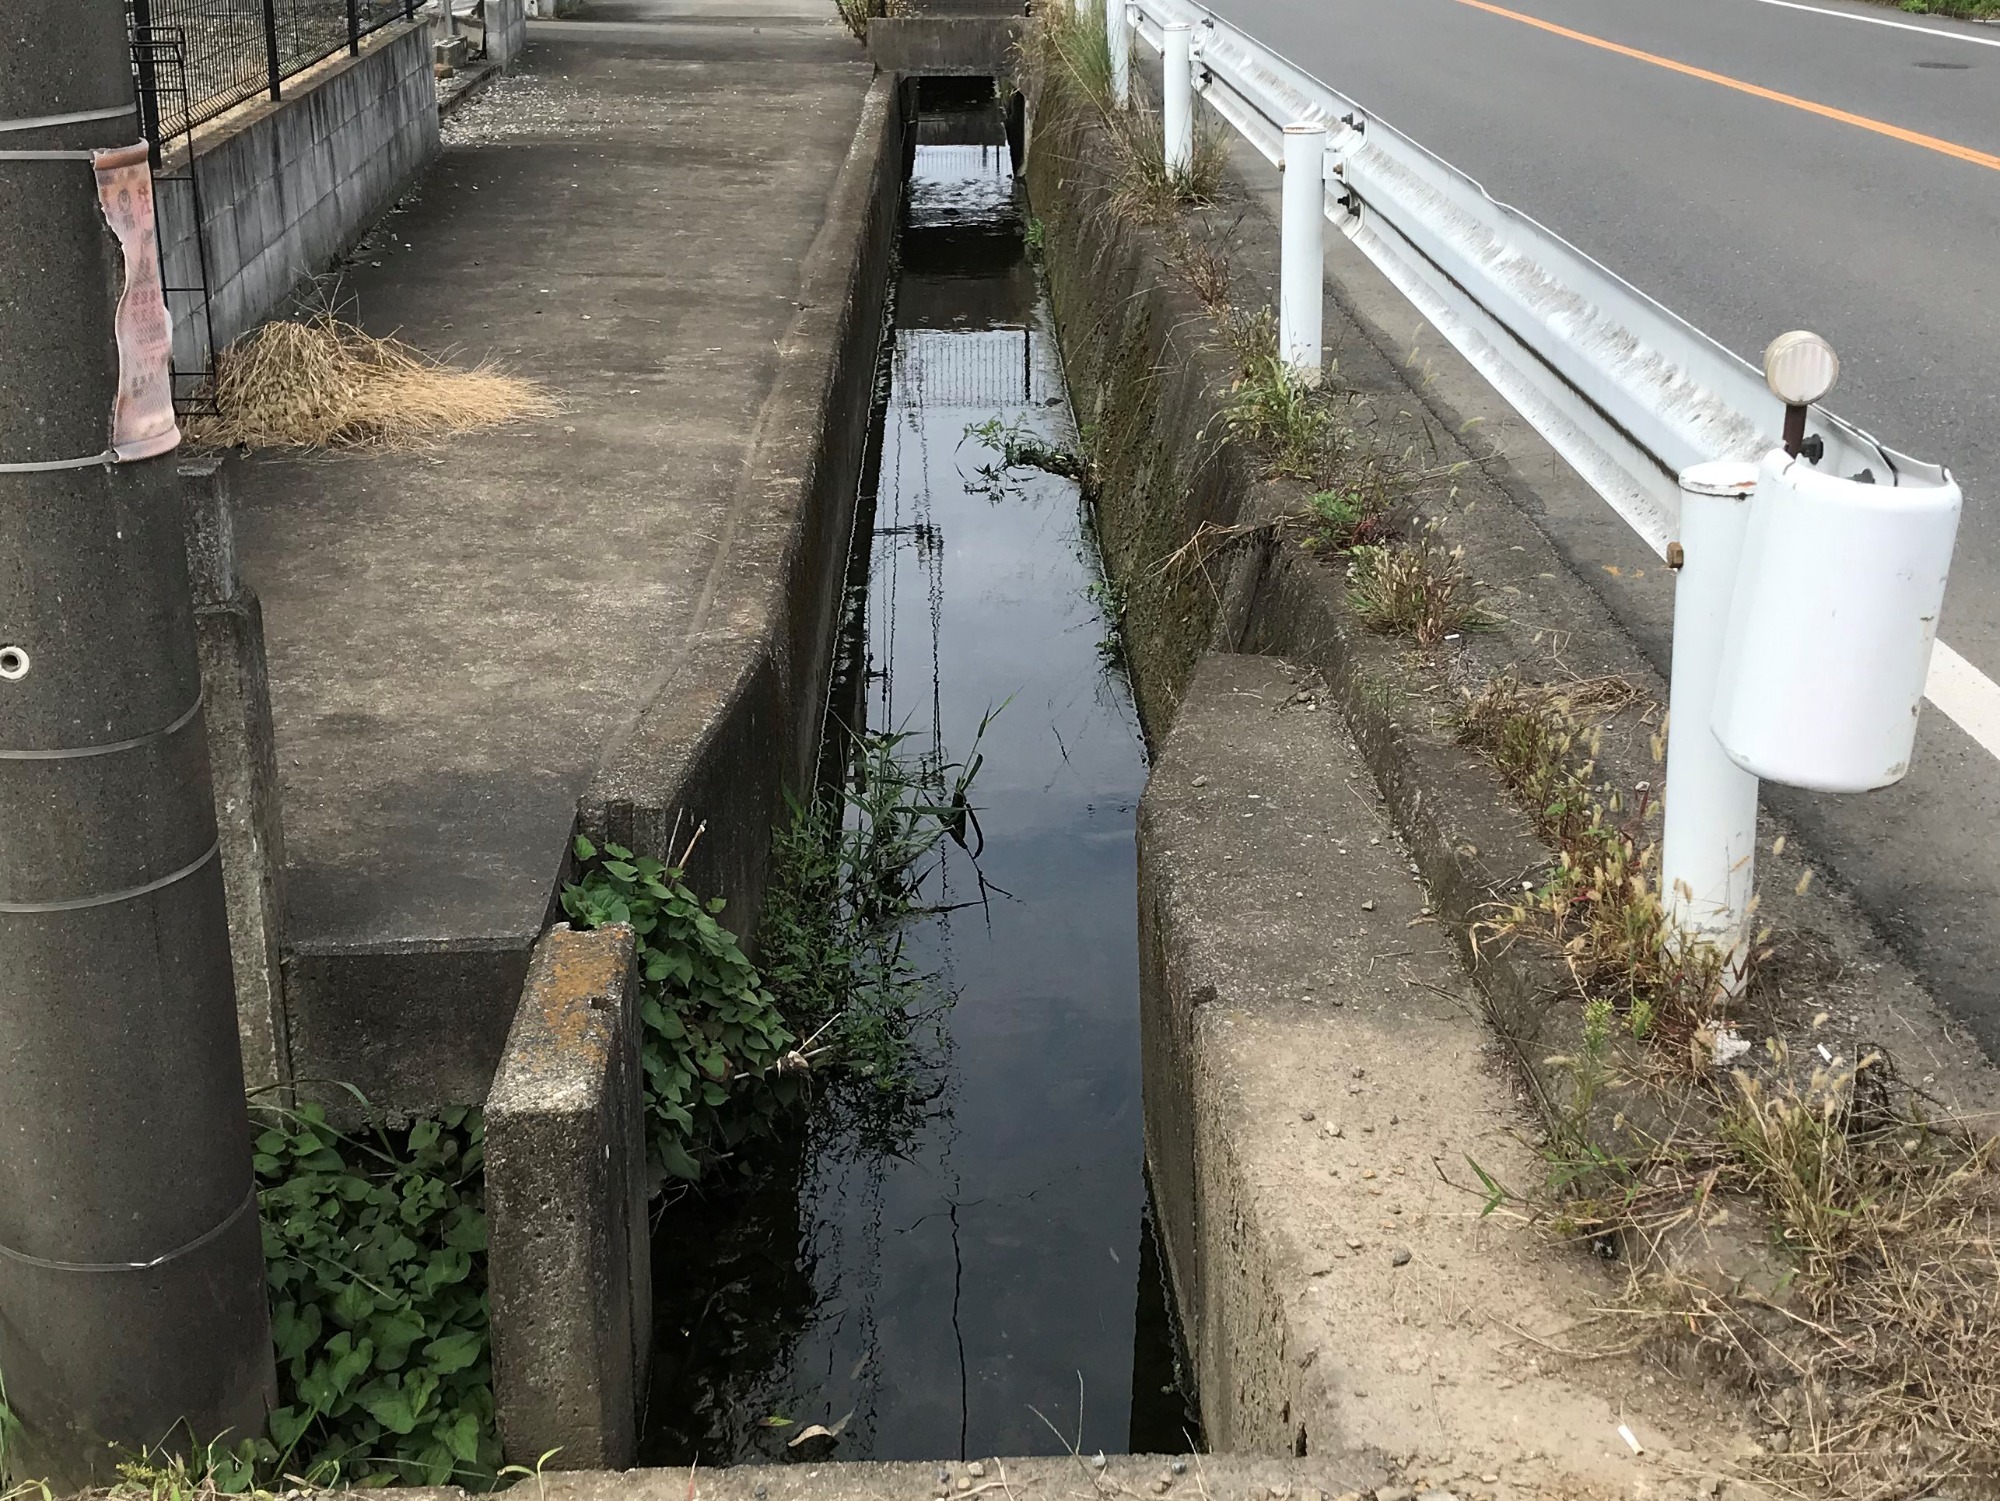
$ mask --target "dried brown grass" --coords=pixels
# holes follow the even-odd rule
[[[1571,1074],[1572,1098],[1551,1123],[1548,1182],[1528,1197],[1537,1217],[1566,1236],[1623,1247],[1632,1270],[1626,1298],[1607,1316],[1662,1345],[1692,1343],[1753,1394],[1759,1424],[1785,1444],[1750,1462],[1756,1474],[1798,1495],[1899,1501],[1951,1482],[1951,1496],[2000,1494],[2000,1186],[1992,1139],[1934,1115],[1881,1050],[1814,1048],[1805,1068],[1774,1038],[1751,1066],[1723,1073],[1712,1066],[1714,1034],[1731,1005],[1715,955],[1667,946],[1653,835],[1655,807],[1643,791],[1631,807],[1596,776],[1601,721],[1639,702],[1632,685],[1616,677],[1545,687],[1502,676],[1459,715],[1459,738],[1490,756],[1559,858],[1548,880],[1480,925],[1480,938],[1539,936],[1557,949],[1584,1002],[1583,1046],[1576,1058],[1548,1060]],[[1774,1285],[1753,1276],[1726,1287],[1683,1271],[1675,1247],[1728,1219],[1732,1206],[1759,1211],[1782,1274]],[[1647,1118],[1672,1124],[1649,1139],[1632,1122],[1633,1091],[1653,1096]],[[1614,1062],[1613,1031],[1650,1044],[1630,1070]],[[1607,1133],[1599,1102],[1625,1100]],[[1760,934],[1753,964],[1768,958],[1769,931]]]
[[[1749,1460],[1749,1469],[1793,1494],[1879,1501],[1927,1495],[1945,1485],[1953,1498],[2000,1495],[2000,1183],[1992,1138],[1931,1116],[1879,1051],[1801,1073],[1775,1039],[1758,1067],[1716,1079],[1676,1135],[1623,1166],[1619,1182],[1553,1209],[1551,1220],[1595,1236],[1617,1235],[1633,1260],[1627,1296],[1609,1315],[1619,1326],[1636,1326],[1657,1346],[1692,1344],[1745,1389],[1768,1452]],[[1670,1248],[1676,1236],[1721,1223],[1748,1201],[1762,1211],[1783,1276],[1775,1288],[1689,1277],[1675,1265]]]
[[[469,369],[448,365],[394,338],[379,338],[324,314],[305,322],[277,321],[262,326],[220,353],[211,389],[216,414],[190,420],[187,434],[193,442],[216,447],[405,450],[426,447],[450,436],[508,422],[551,415],[559,405],[545,388],[486,363]]]

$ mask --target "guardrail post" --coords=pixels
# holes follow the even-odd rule
[[[1279,309],[1279,343],[1282,359],[1295,374],[1316,384],[1322,369],[1322,345],[1324,182],[1327,133],[1323,123],[1299,122],[1284,126]]]
[[[1711,715],[1726,642],[1730,609],[1759,470],[1753,463],[1717,462],[1697,465],[1680,474],[1681,506],[1673,630],[1661,881],[1671,949],[1694,943],[1712,946],[1725,957],[1723,985],[1733,995],[1744,984],[1754,870],[1759,779],[1735,765],[1712,732]]]
[[[1163,25],[1163,89],[1164,163],[1169,174],[1186,173],[1191,169],[1193,158],[1192,72],[1191,67],[1191,28],[1188,23],[1175,21]]]
[[[1130,13],[1126,0],[1109,0],[1105,11],[1107,45],[1109,54],[1112,92],[1115,106],[1120,109],[1128,108],[1130,100],[1130,73],[1132,46],[1132,30]]]

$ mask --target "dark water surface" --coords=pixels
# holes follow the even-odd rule
[[[1142,1161],[1134,832],[1147,761],[1076,484],[1033,469],[981,475],[998,457],[966,429],[996,417],[1058,444],[1076,441],[1052,328],[1022,241],[1023,216],[995,104],[920,120],[910,181],[870,535],[858,560],[853,621],[832,715],[910,735],[909,746],[949,763],[966,759],[990,710],[973,797],[985,839],[976,861],[952,846],[934,902],[954,909],[912,924],[914,958],[956,1002],[940,1015],[928,1051],[936,1094],[893,1134],[817,1117],[803,1141],[774,1152],[754,1199],[684,1200],[667,1215],[655,1258],[661,1310],[647,1462],[917,1458],[1189,1448],[1193,1420],[1177,1385],[1170,1311],[1150,1227]],[[789,1446],[807,1424],[836,1428],[838,1437]]]

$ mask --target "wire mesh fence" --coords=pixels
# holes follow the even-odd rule
[[[135,49],[147,135],[157,144],[185,132],[238,105],[258,97],[281,98],[285,81],[340,51],[358,51],[363,37],[386,24],[416,17],[419,0],[129,0],[133,35],[157,48],[171,44],[180,59],[180,77],[174,90],[165,89],[147,66],[144,47]]]

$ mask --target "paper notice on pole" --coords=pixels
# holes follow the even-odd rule
[[[174,412],[171,369],[172,333],[157,250],[152,176],[148,146],[142,144],[94,152],[93,159],[101,208],[123,251],[124,286],[116,308],[115,331],[119,360],[119,382],[112,415],[110,447],[119,463],[149,458],[174,450],[181,438]]]

